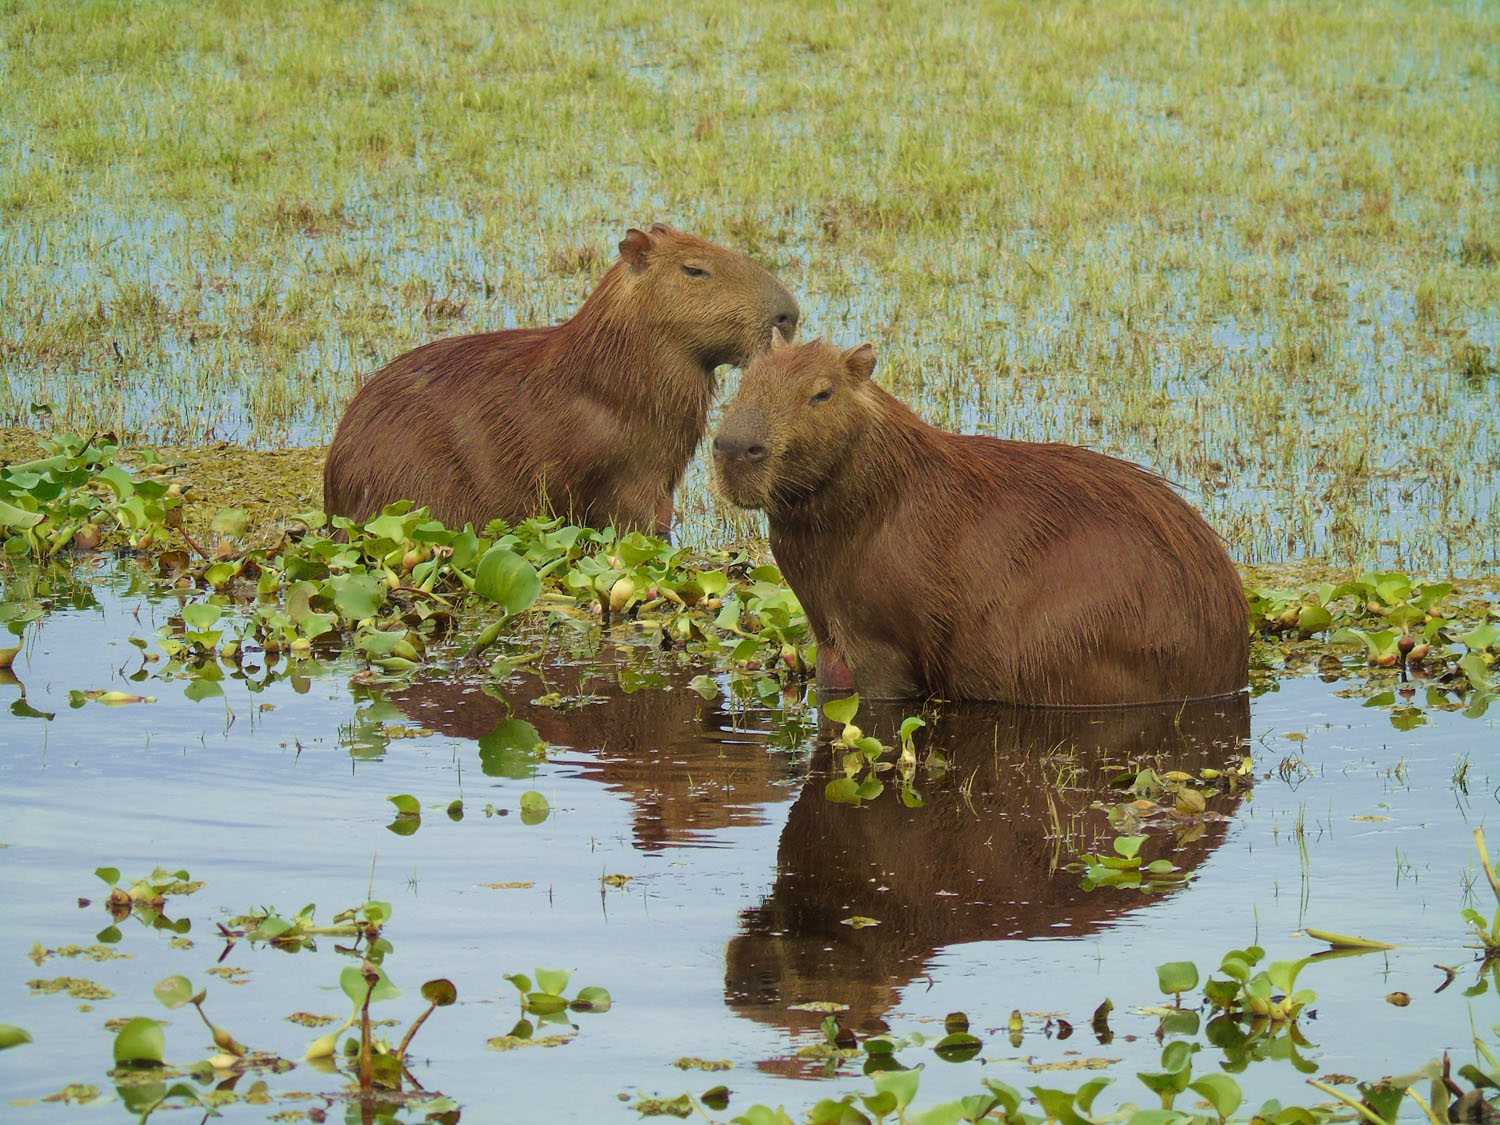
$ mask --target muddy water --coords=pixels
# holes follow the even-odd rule
[[[729,1118],[758,1101],[802,1111],[820,1098],[870,1086],[857,1068],[800,1057],[823,1017],[793,1005],[829,1001],[852,1031],[939,1036],[946,1013],[964,1011],[984,1045],[977,1060],[951,1065],[915,1043],[897,1052],[904,1065],[925,1065],[919,1104],[978,1091],[981,1077],[1073,1089],[1086,1075],[1039,1068],[1111,1060],[1111,1104],[1153,1098],[1133,1075],[1158,1063],[1155,964],[1190,958],[1206,973],[1226,950],[1258,941],[1277,960],[1322,948],[1296,932],[1305,924],[1399,942],[1397,951],[1311,965],[1297,982],[1320,995],[1301,1025],[1310,1072],[1377,1077],[1455,1050],[1500,1016],[1496,994],[1463,995],[1478,977],[1459,912],[1470,900],[1490,912],[1469,832],[1493,817],[1495,722],[1431,710],[1412,731],[1312,676],[1285,680],[1258,698],[1170,712],[1058,713],[946,707],[916,736],[919,757],[940,749],[949,769],[916,777],[924,807],[906,808],[893,787],[863,809],[827,802],[823,787],[837,769],[826,737],[799,701],[739,695],[726,677],[708,700],[688,683],[709,668],[582,632],[552,637],[542,671],[491,686],[457,672],[387,693],[352,684],[343,663],[226,677],[222,696],[192,702],[182,681],[128,678],[144,665],[130,637],[148,638],[174,609],[103,575],[88,595],[56,609],[35,630],[1,699],[27,702],[0,721],[0,899],[0,1020],[27,1028],[37,1043],[0,1053],[4,1117],[57,1120],[57,1109],[9,1106],[84,1081],[111,1092],[109,1017],[165,1017],[168,1059],[189,1063],[212,1052],[195,1015],[162,1010],[149,988],[172,972],[208,989],[205,1011],[247,1045],[297,1060],[317,1033],[286,1021],[297,1010],[344,1017],[337,939],[296,955],[225,938],[218,925],[252,908],[316,906],[319,923],[371,897],[392,903],[386,971],[406,994],[373,1010],[404,1025],[420,1012],[420,981],[444,975],[458,985],[459,1004],[435,1014],[416,1039],[414,1074],[459,1101],[468,1120],[633,1120],[624,1101],[729,1086]],[[1113,838],[1104,809],[1123,798],[1110,782],[1139,763],[1196,773],[1248,750],[1258,764],[1254,790],[1212,800],[1212,817],[1155,828],[1146,854],[1171,859],[1192,881],[1164,895],[1082,886],[1071,856]],[[97,865],[140,876],[159,864],[208,883],[167,905],[193,945],[127,919],[113,960],[26,959],[33,946],[89,945],[108,924]],[[504,974],[574,968],[570,989],[601,984],[614,996],[611,1012],[571,1016],[577,1035],[562,1046],[495,1052],[485,1045],[517,1021],[516,995]],[[226,1106],[231,1121],[324,1103],[346,1080],[305,1065],[268,1079],[276,1104]],[[1251,1107],[1267,1096],[1313,1101],[1292,1061],[1270,1059],[1237,1074]],[[482,741],[503,718],[528,720],[552,748],[535,767]],[[115,995],[90,1002],[28,993],[27,980],[87,976]],[[106,688],[154,696],[152,703],[70,706],[69,691]],[[424,815],[413,835],[394,835],[389,794],[417,795]],[[888,741],[903,713],[864,708],[859,722]],[[542,824],[523,823],[518,797],[534,788],[552,805]],[[1090,1030],[1090,1014],[1107,997],[1115,1004],[1109,1043]],[[65,1111],[71,1119],[127,1119],[116,1102]],[[674,1067],[684,1056],[731,1062],[714,1074]],[[1226,1056],[1206,1046],[1194,1069],[1216,1071]],[[1013,1010],[1023,1014],[1019,1046],[1005,1032]]]

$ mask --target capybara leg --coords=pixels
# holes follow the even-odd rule
[[[658,503],[655,519],[655,534],[664,539],[669,539],[674,515],[674,495],[668,494]]]
[[[853,677],[845,661],[830,644],[820,642],[818,646],[816,673],[816,683],[819,691],[849,692],[854,689]]]

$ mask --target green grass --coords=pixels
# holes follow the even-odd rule
[[[879,346],[883,382],[945,427],[1093,445],[1149,464],[1181,483],[1247,563],[1309,557],[1465,573],[1500,559],[1500,374],[1500,9],[1485,3],[974,5],[943,11],[899,1],[873,11],[821,4],[469,5],[0,3],[0,423],[26,422],[40,400],[57,428],[114,427],[172,443],[228,437],[261,445],[324,441],[362,374],[433,336],[558,320],[581,302],[626,226],[661,219],[748,251],[775,269],[803,302],[808,333]],[[689,538],[721,537],[727,528],[695,474],[683,499]]]

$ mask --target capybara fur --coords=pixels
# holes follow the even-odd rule
[[[879,698],[937,697],[1058,706],[1099,706],[1205,698],[1239,691],[1248,680],[1248,606],[1239,575],[1214,530],[1159,477],[1129,463],[1081,448],[947,433],[929,425],[871,380],[876,356],[869,344],[842,351],[822,341],[785,346],[778,345],[749,365],[713,442],[716,484],[722,497],[739,506],[766,510],[773,555],[804,608],[818,643],[819,682]]]
[[[793,335],[800,311],[793,297],[769,272],[737,253],[657,223],[647,232],[631,228],[619,244],[620,256],[573,317],[557,326],[508,330],[436,340],[400,356],[368,380],[351,401],[335,434],[324,470],[324,502],[329,513],[363,520],[397,499],[412,500],[452,527],[471,522],[480,528],[497,516],[511,523],[549,511],[589,525],[664,532],[670,527],[673,493],[704,429],[719,364],[741,364],[769,346],[774,329]]]

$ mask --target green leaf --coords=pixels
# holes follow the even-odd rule
[[[186,604],[182,608],[181,613],[185,624],[192,629],[202,631],[210,628],[221,618],[224,608],[215,604],[204,602]]]
[[[508,974],[503,979],[510,981],[523,996],[533,990],[533,983],[530,978],[523,974]]]
[[[873,1076],[873,1081],[878,1091],[890,1093],[895,1097],[898,1111],[903,1111],[915,1096],[920,1081],[921,1067],[903,1071],[884,1071]]]
[[[1120,856],[1126,859],[1132,859],[1136,857],[1140,848],[1146,840],[1146,836],[1124,836],[1116,838],[1113,842],[1114,851]]]
[[[334,590],[334,605],[340,616],[349,621],[358,621],[374,616],[384,601],[384,592],[381,584],[373,575],[360,573],[333,580]]]
[[[524,824],[533,825],[545,821],[550,811],[550,805],[546,797],[538,791],[528,790],[521,795],[519,803],[520,807],[520,818]]]
[[[368,986],[359,966],[349,965],[344,968],[340,975],[340,987],[357,1007],[363,1005]],[[383,967],[377,968],[378,978],[370,997],[372,1003],[401,996],[401,990],[391,983]]]
[[[194,995],[194,990],[188,978],[181,975],[174,975],[163,979],[153,986],[153,992],[161,1003],[171,1011],[183,1006],[191,1001]]]
[[[32,1036],[25,1030],[14,1025],[0,1023],[0,1050],[6,1049],[27,1043],[33,1042]]]
[[[531,606],[540,594],[540,580],[536,570],[527,560],[512,551],[497,546],[489,549],[480,559],[475,572],[474,591],[492,602],[500,604],[508,614],[520,613]]]
[[[525,998],[526,1008],[540,1015],[547,1015],[560,1012],[566,1009],[568,1003],[566,998],[545,992],[533,992],[527,994]]]
[[[550,970],[538,968],[535,970],[537,987],[543,992],[555,996],[561,996],[566,988],[572,971],[558,969]]]
[[[840,699],[830,701],[822,705],[823,714],[831,721],[843,725],[850,724],[857,712],[859,704],[859,695],[855,693]]]
[[[95,875],[112,887],[118,884],[121,874],[118,868],[112,867],[100,867],[95,869]]]
[[[162,1026],[158,1021],[143,1017],[136,1017],[128,1021],[117,1034],[113,1046],[114,1061],[120,1065],[163,1065],[165,1052],[165,1039]]]
[[[607,990],[598,986],[586,986],[577,993],[570,1006],[574,1011],[603,1012],[609,1010],[612,1004],[611,996]]]
[[[388,795],[387,800],[392,803],[401,815],[420,815],[421,808],[418,799],[409,794]]]
[[[1232,1116],[1243,1100],[1241,1088],[1235,1080],[1226,1074],[1219,1073],[1206,1075],[1191,1083],[1189,1088],[1205,1099],[1213,1108],[1222,1121]]]
[[[1160,989],[1163,993],[1177,995],[1194,990],[1198,986],[1199,974],[1195,964],[1188,961],[1176,961],[1158,965],[1156,969]]]
[[[957,1032],[944,1036],[934,1047],[935,1053],[946,1062],[963,1062],[976,1056],[983,1045],[980,1039],[966,1032]]]
[[[445,978],[436,978],[423,983],[420,990],[422,997],[437,1007],[445,1007],[454,1004],[457,998],[457,990],[453,983]]]
[[[233,538],[242,537],[248,532],[251,522],[250,516],[245,510],[236,508],[223,508],[215,515],[210,525],[210,530],[216,535]]]

